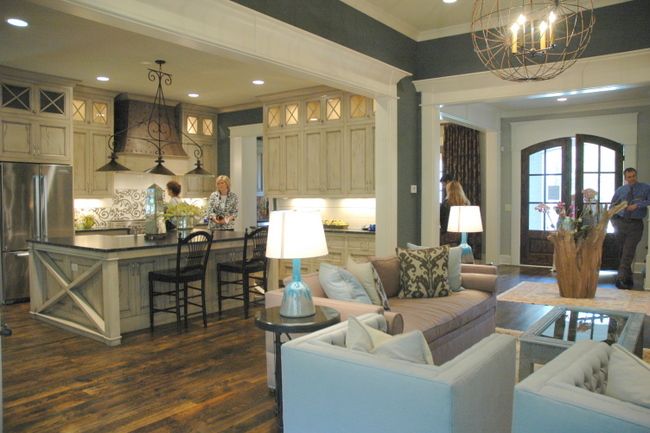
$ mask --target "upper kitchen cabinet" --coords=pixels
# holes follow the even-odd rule
[[[96,170],[107,163],[110,156],[109,141],[114,129],[114,101],[115,93],[109,92],[99,89],[78,86],[74,88],[72,104],[73,134],[73,190],[75,198],[104,198],[111,197],[113,193],[113,174],[108,172],[97,172]]]
[[[187,172],[195,168],[197,156],[200,156],[202,167],[213,175],[211,176],[201,176],[189,175],[183,176],[183,190],[181,195],[188,198],[193,197],[207,197],[216,190],[215,179],[217,168],[217,136],[216,132],[217,114],[215,110],[204,107],[187,104],[180,104],[177,108],[177,116],[180,120],[180,124],[183,129],[182,139],[183,148],[189,157]]]
[[[72,156],[72,132],[70,110],[72,88],[69,81],[2,67],[0,71],[0,156],[4,161],[58,163],[70,163]]]
[[[323,126],[330,127],[338,125],[342,122],[344,115],[343,111],[344,105],[344,99],[342,94],[337,92],[327,92],[327,94],[319,94],[307,97],[304,102],[306,116],[305,117],[305,127],[310,128]]]
[[[287,102],[277,103],[265,106],[264,109],[265,129],[270,130],[295,129],[302,126],[303,119],[302,118],[301,101],[289,101]]]
[[[347,97],[348,105],[347,118],[350,123],[374,121],[374,115],[375,111],[374,104],[374,99],[359,95],[349,94]]]
[[[275,95],[276,99],[265,99],[264,175],[266,195],[270,197],[329,197],[333,198],[350,197],[374,197],[374,122],[373,99],[325,88],[305,90],[304,95]],[[301,107],[305,114],[303,123],[290,130],[281,130],[276,126],[268,126],[274,112],[279,114],[290,96],[292,106]],[[275,119],[273,125],[280,124]]]

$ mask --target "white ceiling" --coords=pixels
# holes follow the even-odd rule
[[[173,74],[173,85],[164,88],[167,100],[191,103],[219,108],[228,108],[261,105],[257,97],[315,86],[321,84],[274,65],[260,62],[246,63],[236,59],[221,57],[67,14],[22,0],[0,0],[0,65],[74,79],[86,86],[152,97],[155,92],[155,84],[148,80],[146,67],[155,67],[154,59],[163,59],[167,61],[163,71]],[[348,4],[419,41],[433,35],[441,35],[468,32],[473,0],[465,0],[449,5],[439,0],[342,0]],[[554,98],[520,99],[509,101],[491,101],[501,110],[521,115],[523,110],[546,110],[585,104],[619,103],[625,101],[650,98],[650,88],[644,87],[619,91],[570,96],[568,101],[560,104]],[[11,16],[19,16],[31,24],[26,28],[18,28],[8,25],[4,20]],[[593,0],[596,5],[614,4],[629,0]],[[97,75],[108,75],[111,81],[104,83],[96,81]],[[267,82],[264,86],[254,86],[250,81],[261,78]],[[194,100],[186,95],[190,92],[200,93],[200,97]]]

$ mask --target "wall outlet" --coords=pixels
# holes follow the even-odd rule
[[[417,192],[417,185],[411,185],[410,187],[410,191],[411,193],[416,194]]]

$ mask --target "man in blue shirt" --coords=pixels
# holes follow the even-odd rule
[[[643,221],[647,212],[647,207],[650,203],[650,185],[637,182],[637,170],[631,167],[625,169],[624,174],[626,184],[616,190],[611,200],[612,206],[624,201],[628,201],[628,206],[612,217],[612,221],[616,234],[620,258],[617,278],[615,284],[619,289],[631,289],[633,285],[632,271],[631,266],[635,256],[636,248],[643,234]]]

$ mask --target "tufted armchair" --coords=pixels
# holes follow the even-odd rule
[[[605,395],[608,376],[608,365],[612,348],[605,343],[588,340],[578,342],[520,383],[515,388],[513,422],[513,433],[645,433],[650,432],[650,409]]]
[[[347,321],[293,340],[282,346],[283,399],[284,405],[284,433],[390,433],[397,432],[420,433],[510,433],[514,382],[515,340],[510,336],[494,334],[485,338],[453,359],[441,365],[423,365],[395,359],[387,359],[375,355],[345,348]],[[358,316],[359,320],[377,329],[387,331],[386,317],[375,313]]]

